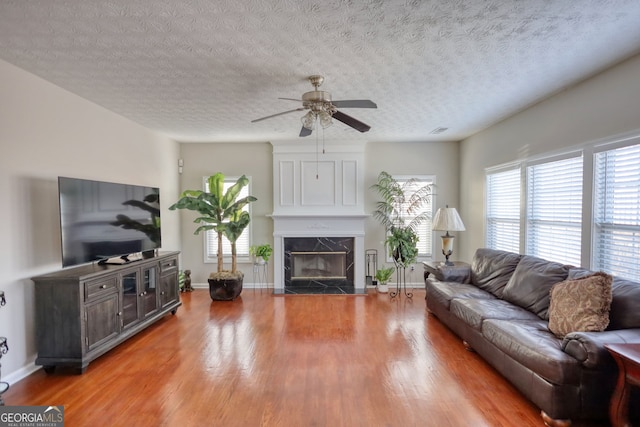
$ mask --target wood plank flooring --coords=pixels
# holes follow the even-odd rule
[[[206,289],[181,295],[183,303],[176,316],[168,315],[153,326],[91,363],[84,375],[75,375],[62,369],[49,376],[40,370],[12,386],[4,396],[6,405],[65,405],[65,426],[379,426],[542,426],[539,411],[476,354],[465,351],[461,341],[425,310],[424,291],[416,291],[413,300],[403,297],[392,300],[385,294],[273,296],[268,290],[245,290],[235,302],[212,302]]]

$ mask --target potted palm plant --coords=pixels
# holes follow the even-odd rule
[[[273,250],[270,244],[266,243],[261,245],[252,245],[249,250],[250,254],[254,257],[256,263],[263,264],[268,262],[272,254]]]
[[[237,270],[237,264],[236,241],[250,222],[250,214],[243,209],[246,205],[258,199],[252,195],[238,199],[239,192],[250,182],[244,174],[230,187],[224,192],[224,176],[221,172],[208,177],[208,184],[209,192],[198,190],[185,190],[176,203],[169,207],[170,210],[181,209],[186,209],[198,212],[200,216],[193,221],[199,225],[193,234],[198,234],[202,231],[213,230],[217,233],[217,271],[211,273],[208,280],[211,300],[232,300],[238,297],[242,291],[243,273]],[[232,265],[230,271],[223,269],[223,235],[227,238],[231,244]]]
[[[383,293],[388,293],[388,282],[396,268],[392,267],[383,267],[376,271],[375,277],[378,283],[376,288],[378,292]]]
[[[376,208],[372,215],[385,227],[386,234],[385,245],[397,264],[401,267],[406,267],[416,262],[418,254],[417,243],[419,239],[417,233],[419,225],[429,218],[428,213],[420,213],[423,206],[431,200],[431,185],[419,185],[419,180],[412,178],[401,183],[388,173],[382,170],[379,175],[376,183],[372,187],[382,199],[376,203]]]

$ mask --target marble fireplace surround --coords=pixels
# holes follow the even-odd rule
[[[345,239],[353,239],[353,250],[348,259],[347,279],[353,281],[349,285],[354,287],[355,293],[365,293],[364,248],[364,222],[368,215],[351,215],[349,216],[273,216],[274,224],[274,292],[278,294],[284,294],[287,281],[290,285],[290,274],[287,274],[290,267],[285,262],[287,257],[285,243],[286,239],[306,238],[320,241],[320,246],[327,247],[323,241],[339,241]]]
[[[318,239],[323,246],[322,239],[352,239],[352,255],[353,265],[348,277],[356,293],[365,293],[365,278],[364,245],[365,221],[370,216],[364,213],[364,143],[351,141],[325,146],[325,153],[317,153],[315,144],[304,141],[273,143],[274,210],[271,216],[274,222],[274,294],[284,294],[287,273],[285,263],[285,239],[305,238]]]

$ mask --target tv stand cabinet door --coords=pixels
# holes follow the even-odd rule
[[[86,335],[85,340],[87,351],[91,351],[108,342],[119,334],[120,327],[119,297],[118,293],[114,293],[102,299],[86,304],[85,307]]]
[[[160,263],[160,281],[159,285],[160,297],[160,305],[162,309],[178,301],[179,299],[178,266],[178,256],[173,256],[162,260]]]

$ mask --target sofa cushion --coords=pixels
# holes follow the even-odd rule
[[[451,300],[454,298],[466,298],[489,299],[495,298],[494,296],[487,292],[480,289],[473,285],[467,284],[463,284],[452,282],[444,282],[427,280],[425,283],[426,289],[426,298],[429,300],[433,299],[448,310],[449,310]]]
[[[520,307],[503,300],[497,299],[456,299],[451,300],[450,308],[450,312],[470,326],[477,330],[481,330],[483,321],[487,319],[540,320],[536,315]]]
[[[522,256],[515,253],[485,248],[481,248],[476,250],[471,266],[471,282],[478,287],[491,293],[501,299],[503,293],[503,289],[509,280]]]
[[[598,272],[579,279],[567,280],[556,284],[552,287],[550,295],[549,320],[549,328],[556,336],[561,338],[571,332],[595,332],[605,330],[609,323],[609,313],[612,297],[611,287],[612,283],[612,277],[606,273]]]
[[[548,320],[548,313],[550,290],[553,285],[566,279],[570,268],[569,266],[531,256],[524,255],[521,259],[503,291],[503,299],[520,306],[534,313],[543,319]]]
[[[614,277],[612,285],[612,300],[609,315],[610,322],[606,330],[612,330],[636,328],[640,328],[640,283]],[[583,277],[593,273],[590,270],[578,269],[571,269],[568,277],[570,279]]]
[[[508,356],[550,382],[556,384],[579,384],[581,363],[573,357],[562,351],[562,340],[554,336],[548,329],[546,320],[509,320],[487,319],[483,324],[482,333],[485,338]]]

